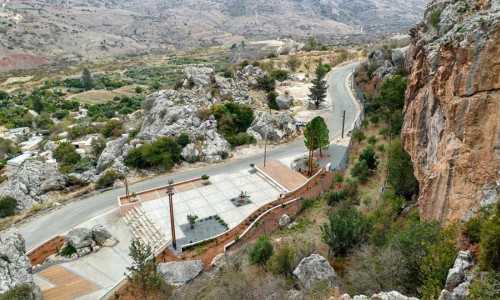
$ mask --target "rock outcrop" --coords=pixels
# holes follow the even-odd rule
[[[439,300],[465,300],[468,295],[468,287],[473,280],[473,276],[468,276],[467,271],[473,268],[474,263],[474,259],[472,254],[470,250],[466,251],[460,251],[454,263],[453,267],[449,269],[445,286],[440,295]]]
[[[18,173],[13,176],[4,190],[2,196],[9,196],[15,198],[18,203],[18,211],[24,211],[28,210],[36,203],[41,203],[51,198],[45,193],[52,191],[63,189],[66,185],[67,181],[67,177],[59,172],[56,164],[50,164],[42,161],[34,160],[27,160],[21,167]]]
[[[388,292],[383,292],[376,294],[375,294],[370,297],[363,295],[359,295],[355,296],[352,298],[347,294],[342,295],[339,299],[342,300],[418,300],[418,298],[412,297],[408,297],[396,291],[392,291]]]
[[[293,97],[287,94],[281,94],[276,97],[276,103],[280,110],[281,109],[288,109],[293,103]]]
[[[182,285],[188,282],[193,279],[200,274],[203,270],[203,262],[200,260],[193,260],[191,261],[173,262],[161,263],[157,265],[157,274],[162,278],[169,284],[174,285]]]
[[[500,61],[500,4],[498,0],[464,1],[437,0],[431,2],[426,11],[424,20],[411,30],[411,42],[406,63],[410,71],[404,112],[405,118],[402,134],[403,145],[412,158],[416,177],[420,182],[419,206],[422,219],[441,219],[446,222],[468,218],[479,208],[482,198],[491,197],[492,193],[484,194],[485,187],[493,185],[498,187],[500,175]],[[439,22],[435,24],[431,21],[440,12]]]
[[[0,298],[3,298],[2,294],[9,291],[11,289],[25,284],[29,289],[33,299],[42,299],[42,295],[39,287],[34,282],[32,275],[32,268],[30,260],[26,254],[25,256],[25,242],[23,237],[18,232],[14,232],[5,238],[4,240],[0,240]]]
[[[116,170],[122,173],[124,172],[123,157],[131,148],[127,143],[127,137],[123,137],[107,142],[107,143],[98,160],[97,165],[97,171],[101,172],[109,168]]]
[[[70,245],[76,249],[79,249],[85,247],[91,246],[92,242],[93,242],[92,235],[92,231],[91,229],[83,228],[76,228],[68,232],[67,236],[69,245]]]
[[[286,139],[290,138],[297,133],[297,129],[294,120],[289,112],[283,112],[278,115],[271,115],[262,112],[258,113],[256,117],[247,131],[247,133],[253,135],[257,140],[261,140],[265,138],[267,133],[267,139],[271,141],[277,142]]]
[[[316,282],[324,280],[330,283],[334,282],[336,278],[336,274],[334,270],[326,259],[320,255],[316,254],[313,254],[309,256],[302,259],[302,260],[292,273],[296,276],[302,286],[307,289],[313,287]]]

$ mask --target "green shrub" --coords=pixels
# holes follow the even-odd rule
[[[378,115],[374,115],[370,118],[370,122],[375,125],[379,123],[379,119]]]
[[[442,11],[439,9],[434,9],[430,14],[428,18],[429,23],[434,27],[435,27],[439,24],[441,13]]]
[[[76,164],[81,158],[81,157],[76,151],[76,150],[75,146],[68,142],[63,142],[59,144],[59,145],[53,152],[53,157],[58,161],[61,166],[71,165],[72,164]]]
[[[231,135],[226,137],[226,140],[230,143],[232,147],[236,147],[242,145],[253,143],[255,142],[255,138],[251,135],[250,135],[245,132],[241,132],[235,135]]]
[[[102,126],[101,132],[106,138],[113,137],[120,137],[123,132],[123,122],[118,120],[110,120],[108,121],[107,121],[103,127]]]
[[[3,218],[9,216],[15,215],[18,205],[18,201],[14,198],[9,196],[5,196],[0,198],[0,218]]]
[[[342,183],[344,180],[344,175],[341,173],[337,173],[335,174],[334,174],[333,178],[333,182],[336,183]]]
[[[111,170],[108,170],[96,181],[95,186],[98,189],[102,189],[107,188],[113,186],[114,182],[118,179],[124,178],[123,177],[123,176],[115,171]]]
[[[31,289],[30,285],[26,283],[21,283],[23,284],[18,284],[13,287],[2,294],[0,294],[0,300],[32,300],[37,299]]]
[[[496,300],[500,299],[500,273],[490,272],[482,272],[480,275],[476,276],[474,281],[471,284],[468,289],[470,294],[467,298],[469,300],[474,300],[478,299],[485,300]]]
[[[344,200],[348,199],[349,195],[347,190],[346,189],[342,189],[342,191],[338,192],[339,191],[332,190],[328,192],[323,195],[324,199],[326,199],[328,205],[332,206]]]
[[[275,90],[275,80],[274,78],[267,75],[265,75],[263,76],[258,78],[257,81],[259,88],[263,90],[268,93],[274,90]]]
[[[191,143],[189,135],[185,133],[181,133],[176,139],[177,144],[179,144],[179,146],[183,148],[189,144],[190,143]]]
[[[370,136],[368,139],[368,143],[371,145],[375,145],[378,141],[378,139],[374,136]]]
[[[414,174],[413,164],[410,157],[404,149],[399,139],[394,139],[388,150],[390,158],[388,165],[388,177],[387,179],[389,184],[395,191],[399,195],[409,199],[415,194],[418,194],[419,188],[419,184]]]
[[[370,175],[370,169],[367,164],[366,160],[360,160],[355,164],[351,170],[351,175],[359,180],[359,182],[364,183],[367,181]]]
[[[357,143],[361,143],[362,140],[366,139],[366,138],[365,134],[361,131],[356,131],[352,134],[352,138],[357,141],[359,142]]]
[[[345,256],[349,250],[365,241],[366,238],[369,231],[369,227],[367,222],[362,214],[353,208],[342,206],[336,211],[329,214],[329,222],[320,226],[322,240],[329,246],[330,252],[337,256]]]
[[[276,80],[281,82],[287,79],[288,79],[288,72],[285,70],[274,70],[271,75]]]
[[[299,210],[304,211],[305,211],[305,210],[310,208],[314,206],[315,202],[314,199],[304,199],[304,200],[301,205],[301,209]]]
[[[362,152],[359,157],[359,161],[366,161],[367,165],[370,170],[375,170],[378,164],[378,160],[376,157],[375,150],[370,146],[368,147],[366,147]]]
[[[58,254],[60,256],[66,257],[70,257],[72,255],[77,253],[77,251],[74,247],[69,244],[66,245],[66,246],[62,248]]]
[[[283,275],[286,277],[293,277],[293,271],[297,265],[295,253],[295,249],[291,246],[287,244],[283,246],[274,253],[271,257],[267,263],[267,268],[273,273]]]
[[[480,236],[480,251],[479,260],[481,269],[486,270],[491,270],[495,272],[500,272],[500,204],[500,200],[496,205],[496,209],[495,214],[486,221],[483,225],[481,229]]]
[[[137,148],[130,151],[124,158],[124,164],[127,166],[142,169],[157,168],[166,171],[170,170],[174,165],[180,161],[180,154],[182,149],[173,138],[164,137],[156,140],[148,144],[145,144]]]
[[[261,235],[256,243],[251,246],[249,252],[249,260],[251,264],[265,265],[266,263],[273,253],[273,246],[267,236]]]
[[[267,98],[268,102],[268,106],[270,109],[279,110],[279,106],[277,105],[276,98],[278,97],[278,93],[276,91],[272,91],[268,93]]]

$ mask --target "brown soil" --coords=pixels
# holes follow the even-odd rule
[[[47,63],[46,59],[40,56],[33,55],[27,54],[12,54],[5,57],[0,58],[0,72],[3,72],[18,69],[33,68]]]
[[[43,263],[47,257],[53,254],[58,253],[61,248],[66,241],[65,237],[56,236],[50,240],[39,247],[30,252],[28,255],[33,266],[38,265]]]

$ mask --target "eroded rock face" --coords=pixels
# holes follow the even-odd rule
[[[333,283],[336,278],[336,274],[334,270],[326,259],[320,255],[316,254],[312,254],[302,260],[293,272],[294,276],[300,281],[301,285],[307,289],[311,288],[314,284],[316,282],[323,280]]]
[[[40,288],[35,284],[32,275],[31,263],[29,259],[25,254],[25,242],[23,237],[18,232],[14,232],[8,236],[2,241],[0,241],[0,295],[17,286],[22,284],[26,284],[29,286],[33,299],[42,299]]]
[[[2,196],[9,196],[15,198],[18,202],[18,210],[23,211],[29,210],[35,203],[41,203],[51,198],[45,194],[50,191],[59,190],[65,187],[67,181],[67,177],[59,172],[56,164],[49,164],[45,162],[36,160],[27,160],[21,167],[18,173],[11,178],[7,186],[4,190]]]
[[[468,287],[474,278],[466,273],[473,267],[474,263],[474,259],[471,251],[469,250],[467,251],[460,251],[454,263],[453,267],[449,270],[446,281],[445,288],[441,293],[438,300],[465,300],[469,294]]]
[[[297,132],[295,121],[291,116],[289,112],[283,112],[278,115],[270,115],[262,112],[258,113],[248,130],[247,133],[254,135],[257,133],[261,138],[259,139],[264,139],[267,132],[267,140],[278,142],[291,137]]]
[[[188,282],[193,279],[200,274],[203,270],[203,264],[201,260],[195,260],[191,261],[171,262],[164,263],[157,264],[157,274],[163,278],[168,284],[175,285],[182,285]]]
[[[412,40],[408,51],[407,66],[410,71],[405,108],[405,120],[402,133],[403,145],[412,158],[415,169],[415,174],[420,183],[419,207],[422,219],[435,219],[447,222],[472,217],[467,211],[477,211],[483,196],[483,186],[497,183],[500,177],[500,85],[500,13],[498,1],[468,1],[468,5],[461,1],[441,1],[431,1],[425,15],[424,20],[411,31]],[[435,29],[428,20],[431,13],[436,9],[442,11],[439,23]]]

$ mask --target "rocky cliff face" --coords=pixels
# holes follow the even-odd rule
[[[448,1],[436,0],[430,3],[426,11],[424,20],[411,31],[412,40],[406,62],[411,74],[406,97],[405,114],[402,137],[405,148],[412,158],[415,169],[415,174],[420,183],[420,192],[419,201],[421,216],[426,219],[438,219],[446,222],[468,218],[478,209],[481,203],[498,201],[498,193],[500,185],[500,48],[500,0],[484,0]]]
[[[0,298],[5,299],[1,296],[4,293],[15,287],[19,287],[20,285],[24,285],[29,289],[29,293],[32,297],[29,299],[42,299],[42,295],[39,287],[34,282],[32,275],[32,267],[29,258],[25,254],[25,240],[17,231],[8,236],[3,240],[0,239]]]

